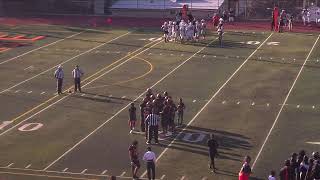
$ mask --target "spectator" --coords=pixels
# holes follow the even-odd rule
[[[313,170],[312,168],[312,173],[311,174],[313,175],[311,175],[313,179],[314,180],[320,180],[320,165],[318,161],[317,162],[316,161]]]
[[[251,169],[250,164],[251,158],[250,156],[246,156],[244,160],[244,162],[241,169],[239,173],[239,180],[249,180],[250,175],[251,173]]]
[[[299,163],[297,161],[297,155],[296,153],[292,153],[290,160],[291,176],[292,178],[296,178],[298,173],[299,167]]]
[[[148,179],[150,180],[154,180],[155,178],[155,166],[156,158],[155,153],[151,151],[151,147],[147,147],[147,152],[144,154],[143,159],[147,164],[147,171]]]
[[[269,178],[268,176],[268,180],[276,180],[275,173],[276,172],[272,170],[270,173]]]
[[[214,13],[214,16],[212,17],[213,27],[214,28],[218,26],[220,17],[219,16],[217,13]]]
[[[310,157],[308,164],[309,165],[308,170],[306,176],[306,180],[312,180],[312,171],[314,163],[314,160],[311,158]]]
[[[235,11],[231,8],[230,7],[229,14],[229,22],[234,22],[235,20]]]
[[[228,21],[228,14],[226,10],[224,10],[222,15],[222,19],[225,21]]]
[[[303,9],[301,13],[302,17],[302,19],[304,26],[306,26],[307,18],[307,10],[305,9]]]
[[[292,174],[290,166],[290,160],[286,160],[285,162],[285,166],[281,169],[279,174],[280,180],[293,180],[290,175]]]

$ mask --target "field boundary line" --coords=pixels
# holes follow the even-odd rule
[[[252,165],[252,169],[254,169],[255,166],[257,161],[259,158],[269,138],[275,126],[286,103],[292,91],[304,68],[307,62],[307,61],[312,53],[318,41],[319,41],[320,35],[318,35],[318,37],[313,45],[306,58],[297,75],[286,97],[283,102],[281,107],[272,125],[263,143],[255,159],[255,160]]]
[[[81,31],[83,32],[79,32],[64,38],[50,43],[39,47],[35,49],[25,52],[17,56],[11,58],[4,61],[0,62],[0,65],[10,62],[16,59],[31,53],[44,48],[58,43],[65,40],[69,39],[73,37],[81,34],[85,32],[86,31]]]
[[[155,44],[154,44],[150,47],[142,51],[141,52],[140,50],[155,42],[151,42],[136,50],[133,53],[140,51],[139,53],[135,55],[132,55],[132,53],[121,58],[105,67],[101,69],[95,73],[88,77],[84,80],[82,81],[87,81],[94,76],[100,73],[106,69],[117,63],[126,58],[128,57],[130,58],[120,64],[117,65],[103,74],[104,75],[120,66],[126,62],[128,62],[128,61],[142,53],[156,45],[162,42],[163,41],[160,41]],[[72,94],[67,94],[67,95],[58,100],[57,100],[53,103],[47,106],[30,116],[26,118],[20,122],[8,129],[1,133],[0,132],[0,136],[1,136],[10,131],[22,123],[37,115],[54,105],[66,98],[70,96]],[[35,107],[13,119],[10,121],[15,121],[37,109],[49,102],[53,100],[57,97],[61,97],[59,95],[55,95],[55,96],[38,105]],[[90,84],[96,80],[98,79],[98,78],[94,78],[94,79],[83,85],[82,87],[84,87]],[[74,86],[71,86],[64,91],[64,93],[71,89]],[[102,77],[103,76],[99,76],[99,78]]]
[[[177,139],[181,133],[185,131],[187,127],[189,127],[201,113],[210,103],[220,92],[226,85],[240,70],[249,60],[269,39],[273,34],[272,32],[252,53],[248,56],[245,60],[235,71],[226,81],[213,95],[207,102],[196,114],[183,129],[179,132],[177,136],[174,137],[174,138],[160,154],[157,158],[156,161],[157,162],[166,152],[169,148]],[[147,174],[147,171],[146,171],[140,176],[143,177]]]
[[[42,170],[45,171],[52,166],[62,158],[65,156],[78,146],[92,135],[99,130],[106,124],[123,111],[129,106],[130,106],[131,102],[125,106],[114,114],[114,115],[109,118],[103,123],[86,136],[73,146],[60,156],[46,167]],[[201,48],[196,52],[173,69],[164,76],[150,87],[151,88],[155,87],[155,86],[161,82],[167,77],[177,70],[179,68],[186,63],[195,56],[202,51],[208,46],[217,40],[217,38],[215,38],[215,39],[206,45],[206,46]],[[144,91],[137,97],[132,101],[136,101],[146,93],[146,91]]]
[[[22,84],[31,80],[52,70],[60,65],[62,65],[79,57],[90,52],[107,44],[122,37],[127,35],[131,33],[132,32],[128,32],[126,33],[121,35],[106,42],[92,48],[88,50],[70,58],[65,61],[58,64],[40,73],[29,78],[14,85],[8,88],[1,91],[0,94],[4,94],[3,93],[12,89]]]

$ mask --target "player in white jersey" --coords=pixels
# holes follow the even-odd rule
[[[183,43],[186,38],[186,25],[184,21],[185,20],[181,20],[180,24],[179,25],[179,31],[180,37],[180,41]]]
[[[194,27],[192,23],[193,22],[189,22],[189,23],[186,28],[186,32],[187,40],[193,40],[194,34]]]
[[[201,25],[198,20],[197,22],[196,20],[195,25],[195,40],[198,41],[200,36],[201,30]]]
[[[221,48],[222,46],[222,41],[224,29],[223,20],[221,17],[220,19],[219,22],[220,20],[218,27],[217,26],[217,31],[219,38],[219,43]]]
[[[168,40],[171,40],[172,34],[173,22],[171,21],[169,21],[168,28]]]
[[[164,23],[161,28],[163,30],[164,34],[164,38],[165,42],[168,42],[169,39],[168,38],[169,30],[168,32],[169,27],[167,22],[164,22]]]
[[[200,32],[200,36],[204,39],[205,39],[206,29],[206,23],[204,19],[202,19],[201,21],[201,25],[200,28],[201,26]]]
[[[172,34],[171,38],[175,43],[177,41],[179,29],[178,24],[177,26],[176,22],[173,22],[172,29]]]

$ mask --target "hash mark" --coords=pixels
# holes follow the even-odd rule
[[[109,170],[105,170],[100,174],[103,175]]]
[[[82,174],[84,174],[87,170],[88,169],[84,169],[81,173]]]
[[[62,172],[66,172],[68,169],[69,168],[65,168]]]
[[[13,164],[14,166],[14,163],[10,163],[10,164],[6,166],[8,168],[12,166]]]
[[[31,164],[30,164],[25,167],[27,169],[31,167]]]

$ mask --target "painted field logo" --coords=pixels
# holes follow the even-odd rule
[[[36,41],[40,40],[45,38],[45,36],[38,36],[30,37],[26,37],[26,35],[16,35],[12,36],[12,35],[0,32],[0,53],[11,49],[14,48],[21,46],[27,45],[35,42]]]

